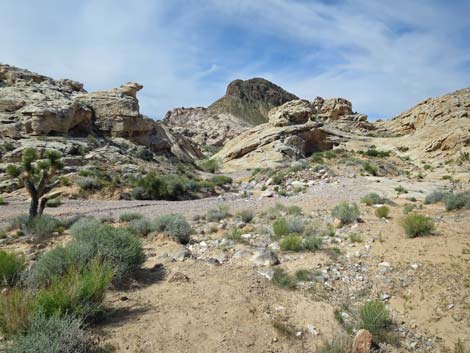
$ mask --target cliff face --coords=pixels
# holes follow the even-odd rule
[[[200,152],[186,139],[178,135],[173,136],[169,130],[157,122],[140,114],[138,100],[136,94],[143,86],[137,83],[127,83],[117,88],[98,92],[89,93],[84,90],[81,83],[70,80],[57,80],[8,65],[0,65],[0,137],[8,137],[17,139],[41,136],[61,136],[74,137],[92,135],[104,136],[112,138],[124,138],[136,144],[145,146],[155,153],[172,154],[181,159],[188,161],[202,156]]]

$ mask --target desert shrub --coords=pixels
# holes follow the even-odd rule
[[[217,175],[213,177],[210,180],[211,183],[217,186],[221,186],[229,184],[232,184],[233,182],[232,178],[227,176],[221,175]]]
[[[381,151],[374,149],[368,149],[365,153],[367,156],[372,157],[379,157],[381,158],[390,156],[390,152],[388,151]]]
[[[113,275],[112,265],[105,262],[95,260],[83,267],[77,266],[73,266],[69,267],[64,275],[53,277],[50,281],[50,285],[39,290],[34,297],[34,308],[36,312],[49,316],[55,315],[70,314],[85,317],[95,317],[98,313],[102,312],[101,303],[103,301],[105,292],[109,286]]]
[[[434,227],[434,221],[430,217],[414,213],[410,213],[402,219],[401,224],[405,231],[406,235],[410,238],[412,238],[429,234],[433,231]]]
[[[310,281],[313,279],[313,272],[305,269],[300,269],[295,272],[295,277],[297,281],[301,281],[305,282]]]
[[[93,232],[97,229],[101,227],[103,225],[101,221],[95,218],[91,217],[83,217],[79,219],[70,227],[70,233],[75,237],[80,237],[89,233]]]
[[[89,191],[93,191],[100,190],[103,186],[102,182],[97,178],[93,176],[81,176],[77,178],[76,178],[75,182],[82,190]]]
[[[211,209],[207,212],[207,220],[213,222],[217,222],[230,216],[229,207],[228,205],[219,205],[217,208]]]
[[[122,222],[129,222],[135,220],[142,219],[143,217],[143,215],[139,213],[124,213],[120,215],[119,220]]]
[[[48,353],[84,353],[91,352],[91,346],[89,337],[85,330],[82,328],[83,324],[81,320],[75,317],[67,315],[60,316],[55,315],[48,318],[44,315],[37,315],[32,321],[30,326],[27,332],[15,335],[13,338],[13,344],[7,347],[4,351],[6,353],[31,353],[35,352]]]
[[[454,194],[455,193],[448,194],[444,201],[445,207],[447,211],[450,211],[455,209],[468,208],[470,207],[470,191],[465,191],[467,192],[463,192]]]
[[[359,313],[359,319],[358,328],[368,330],[372,335],[374,339],[381,341],[385,335],[387,327],[391,324],[391,320],[390,315],[384,303],[377,301],[371,301],[364,304]]]
[[[220,163],[215,159],[207,159],[200,162],[199,163],[199,167],[206,172],[215,173],[220,170]]]
[[[375,176],[377,175],[378,170],[376,166],[369,162],[365,162],[364,164],[363,162],[363,167],[364,171],[365,171],[369,174]]]
[[[390,212],[390,208],[386,206],[381,206],[375,209],[375,215],[379,218],[386,218],[388,217]]]
[[[146,193],[145,188],[144,188],[140,186],[137,186],[133,188],[131,194],[132,194],[132,198],[136,200],[145,200],[147,197]]]
[[[117,282],[122,279],[128,277],[141,267],[145,260],[145,256],[143,250],[141,242],[128,230],[124,228],[115,228],[110,225],[101,225],[89,232],[72,233],[73,239],[70,246],[82,250],[86,250],[86,256],[98,257],[111,264],[115,270],[115,281]]]
[[[139,218],[141,219],[137,219],[131,220],[128,224],[127,229],[133,233],[134,234],[140,236],[145,236],[152,232],[154,228],[152,222],[145,218]]]
[[[332,209],[331,213],[333,217],[339,219],[342,223],[347,224],[356,221],[360,214],[359,208],[358,208],[357,204],[353,203],[343,202],[336,206]]]
[[[163,215],[157,218],[153,222],[153,226],[155,230],[165,233],[176,238],[180,243],[185,244],[189,242],[192,229],[190,225],[182,215],[178,214],[171,214],[169,215]]]
[[[361,198],[361,202],[369,206],[376,204],[380,204],[384,203],[385,200],[379,194],[375,193],[369,193]]]
[[[231,240],[235,242],[241,242],[242,240],[242,236],[241,238],[242,233],[239,229],[235,228],[234,228],[229,231],[225,233],[225,238],[229,240]]]
[[[363,240],[361,235],[357,233],[350,233],[348,236],[349,240],[353,243],[361,243]]]
[[[293,218],[288,220],[289,233],[292,233],[303,234],[303,233],[305,229],[305,222],[303,219],[299,218]]]
[[[188,198],[196,188],[195,183],[185,177],[177,175],[163,175],[159,176],[153,172],[148,174],[137,182],[137,186],[133,191],[133,196],[137,199],[143,199],[158,200],[162,199],[171,200],[177,200],[183,198]]]
[[[52,235],[57,228],[61,226],[61,222],[57,219],[49,215],[45,215],[37,216],[33,218],[29,218],[27,215],[17,217],[15,221],[24,234],[29,235],[33,237],[38,240],[42,240]]]
[[[0,205],[6,205],[7,203],[3,197],[1,195],[0,197]]]
[[[322,240],[320,237],[314,236],[306,236],[302,241],[302,245],[303,249],[310,251],[320,250],[322,244]]]
[[[246,209],[239,211],[237,214],[238,218],[244,222],[247,223],[251,222],[255,216],[255,211],[252,209]]]
[[[443,201],[449,194],[450,193],[442,191],[436,190],[425,196],[424,203],[425,204],[432,204]]]
[[[416,207],[416,205],[411,204],[408,204],[404,205],[403,209],[403,213],[406,214],[407,214],[413,211]]]
[[[319,348],[318,353],[349,353],[351,348],[351,342],[349,338],[350,337],[338,337],[340,338],[335,338],[334,340],[323,343]]]
[[[408,190],[404,187],[401,185],[400,185],[394,189],[398,194],[404,194],[408,193]]]
[[[274,268],[274,273],[272,279],[272,283],[279,287],[289,289],[293,289],[296,287],[296,283],[297,281],[292,277],[287,274],[283,269],[277,268],[275,270]]]
[[[54,208],[61,206],[59,205],[62,205],[62,199],[60,196],[55,198],[47,200],[46,204],[48,208],[49,207]]]
[[[60,176],[59,179],[59,183],[60,181],[61,186],[70,186],[71,184],[71,182],[69,178],[64,176]]]
[[[278,218],[273,224],[272,226],[275,239],[276,238],[280,238],[289,234],[290,232],[289,225],[288,221],[284,218]]]
[[[302,237],[298,235],[291,234],[281,239],[280,243],[279,243],[281,251],[299,251],[303,250],[302,239]]]
[[[289,215],[298,216],[303,214],[303,210],[300,206],[294,205],[287,207],[287,212]]]
[[[25,331],[30,327],[31,317],[33,310],[33,304],[31,294],[16,288],[1,294],[0,295],[0,331],[5,335],[13,335]]]
[[[21,273],[25,266],[25,260],[22,255],[11,252],[4,251],[0,251],[0,285],[11,285],[15,283],[18,279]]]

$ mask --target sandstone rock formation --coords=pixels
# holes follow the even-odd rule
[[[277,167],[293,160],[305,157],[316,151],[331,149],[335,143],[335,139],[341,137],[334,130],[327,127],[321,122],[315,121],[314,110],[310,103],[300,100],[296,100],[285,104],[278,108],[273,109],[270,113],[270,123],[262,124],[244,132],[228,142],[220,152],[213,157],[219,159],[224,163],[224,168],[228,171],[261,167]]]
[[[197,107],[195,108],[177,108],[172,110],[167,113],[163,121],[166,126],[170,127],[172,131],[188,138],[198,146],[222,146],[228,140],[236,136],[252,126],[250,124],[230,114],[222,113],[216,113],[204,107]]]
[[[241,80],[234,80],[228,86],[225,95],[210,106],[209,109],[214,112],[231,114],[253,125],[265,123],[268,121],[268,112],[273,108],[292,100],[299,98],[269,81],[262,78],[254,78],[245,81]]]
[[[423,156],[446,159],[455,157],[455,155],[461,151],[470,151],[470,88],[466,88],[437,98],[427,99],[410,109],[388,121],[384,121],[377,124],[383,131],[401,136],[394,139],[396,145],[406,146],[416,158],[425,157]]]
[[[135,94],[143,87],[136,83],[128,83],[114,89],[91,93],[85,91],[82,84],[69,80],[56,80],[21,69],[7,65],[0,65],[0,137],[31,138],[35,136],[45,136],[58,135],[72,137],[94,134],[111,138],[121,137],[147,147],[155,153],[172,154],[181,159],[187,161],[202,157],[201,152],[186,139],[178,134],[174,134],[160,123],[140,114],[138,100]]]

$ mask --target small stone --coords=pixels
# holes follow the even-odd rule
[[[410,264],[410,268],[414,269],[412,270],[417,270],[419,268],[419,264],[415,263],[411,263],[413,264]]]
[[[309,324],[308,326],[307,324],[307,332],[308,332],[313,335],[316,336],[320,335],[319,334],[319,330],[313,325]]]
[[[340,228],[342,226],[342,222],[341,220],[336,218],[335,220],[334,218],[333,224],[335,228]]]
[[[274,271],[270,269],[262,269],[258,271],[258,275],[259,274],[263,277],[264,277],[270,281],[271,281],[274,275]]]
[[[274,192],[271,190],[264,190],[266,191],[262,192],[261,197],[264,198],[269,198],[274,196]]]
[[[253,256],[251,260],[255,265],[260,266],[273,266],[279,264],[280,262],[277,256],[274,252],[269,249],[261,249],[263,250],[256,251]]]
[[[369,353],[372,342],[372,336],[371,334],[368,330],[362,329],[357,332],[357,333],[354,339],[352,347],[352,353]]]

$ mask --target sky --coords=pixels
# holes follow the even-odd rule
[[[234,79],[266,78],[304,99],[313,100],[316,96],[346,98],[353,102],[353,110],[368,114],[371,120],[392,117],[425,99],[470,86],[470,0],[249,0],[86,0],[74,1],[52,0],[0,0],[0,62],[21,67],[56,78],[69,78],[82,82],[88,91],[108,89],[129,81],[142,83],[145,87],[138,95],[142,113],[156,119],[162,118],[166,111],[176,107],[207,106],[225,93],[226,85]]]

